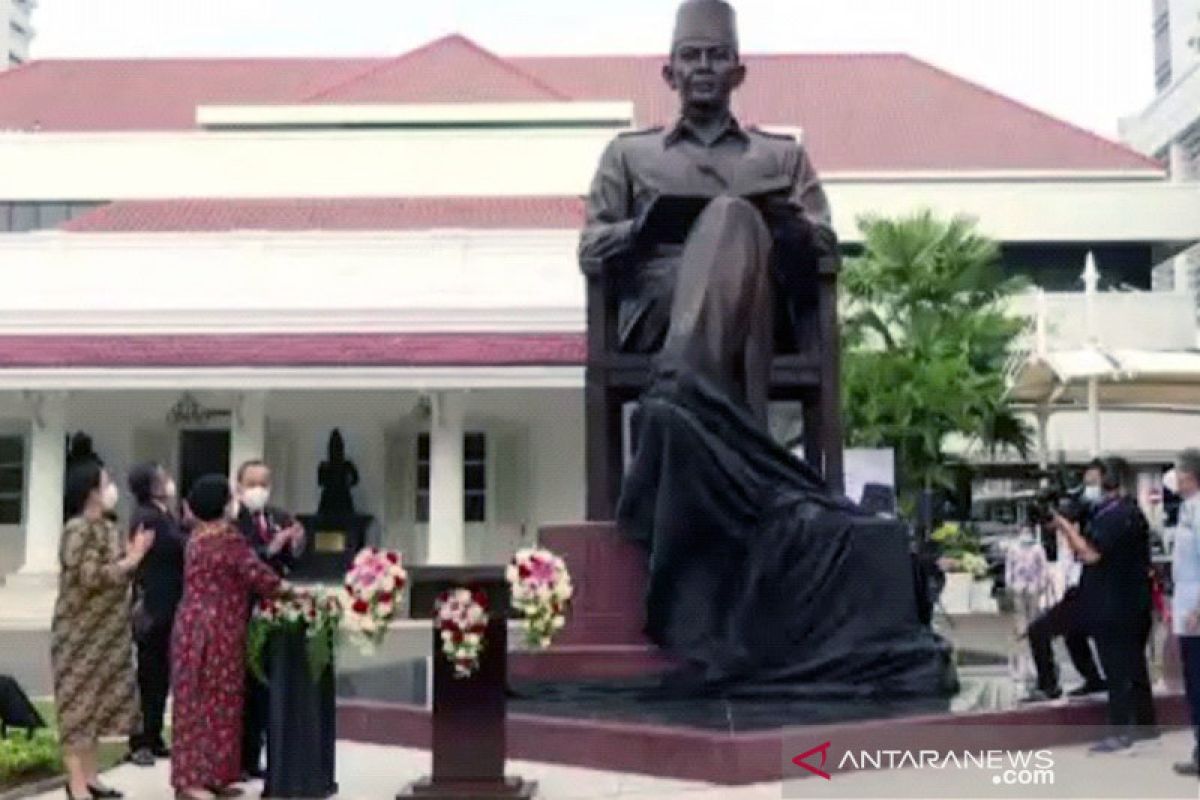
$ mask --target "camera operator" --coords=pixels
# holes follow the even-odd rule
[[[1088,632],[1094,637],[1107,678],[1110,734],[1091,748],[1094,753],[1115,752],[1129,748],[1136,740],[1156,737],[1155,714],[1146,653],[1151,628],[1150,547],[1148,522],[1125,488],[1130,473],[1124,460],[1111,458],[1095,464],[1100,470],[1102,497],[1093,508],[1087,538],[1076,523],[1056,513],[1055,520],[1071,548],[1084,564],[1078,592]]]
[[[1070,696],[1078,697],[1105,691],[1107,686],[1098,666],[1090,644],[1079,588],[1082,567],[1069,547],[1057,547],[1057,562],[1065,567],[1063,597],[1030,624],[1027,633],[1037,676],[1037,686],[1023,701],[1034,702],[1057,699],[1063,695],[1052,646],[1053,639],[1062,635],[1073,666],[1084,682],[1069,692]],[[1068,511],[1067,515],[1086,521],[1093,507],[1093,503],[1101,498],[1102,466],[1094,462],[1085,470],[1083,491],[1079,502],[1069,503],[1067,508],[1047,512],[1046,525],[1057,532],[1061,527],[1057,520],[1063,518],[1062,510]],[[1062,506],[1061,499],[1055,498],[1055,503]]]

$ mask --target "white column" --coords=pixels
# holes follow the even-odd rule
[[[63,499],[66,465],[66,394],[61,392],[31,394],[32,416],[29,441],[30,452],[25,521],[25,561],[20,573],[24,575],[52,574],[59,572],[58,548],[63,519]]]
[[[232,479],[241,463],[251,460],[262,460],[265,456],[266,400],[266,392],[249,392],[238,396],[234,404],[231,425],[229,473]]]
[[[465,396],[462,392],[446,391],[433,394],[431,405],[430,432],[430,510],[428,530],[427,562],[436,565],[462,565],[465,559],[464,495],[464,454],[463,449]]]

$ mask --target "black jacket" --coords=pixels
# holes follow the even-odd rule
[[[237,523],[239,529],[256,554],[278,574],[285,577],[294,569],[297,559],[288,546],[275,555],[268,554],[268,547],[276,532],[291,526],[294,522],[294,517],[281,509],[268,505],[261,513],[266,517],[268,535],[264,537],[258,523],[258,514],[253,514],[243,506],[239,512]]]
[[[1088,532],[1092,546],[1101,554],[1098,562],[1084,565],[1079,584],[1080,601],[1088,622],[1093,625],[1131,624],[1149,616],[1152,607],[1150,579],[1150,548],[1149,525],[1141,511],[1132,499],[1122,498],[1101,503],[1092,516]]]
[[[139,566],[136,577],[136,589],[143,607],[156,627],[169,624],[173,621],[176,609],[183,593],[186,541],[186,537],[176,516],[151,503],[137,506],[131,518],[130,530],[135,531],[140,526],[154,532],[155,536],[153,545]]]

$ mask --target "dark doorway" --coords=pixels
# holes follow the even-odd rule
[[[182,497],[186,497],[195,481],[208,474],[228,475],[231,443],[230,431],[221,429],[185,430],[180,433],[180,463],[179,486]]]

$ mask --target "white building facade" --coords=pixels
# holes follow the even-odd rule
[[[1165,163],[1172,180],[1184,183],[1200,182],[1200,0],[1154,0],[1155,80],[1157,95],[1154,101],[1138,115],[1121,120],[1121,138],[1135,149]],[[1162,264],[1155,274],[1156,286],[1165,289],[1174,288],[1194,295],[1200,309],[1200,251],[1194,250]]]
[[[30,59],[30,46],[35,34],[31,19],[33,10],[37,4],[37,0],[0,0],[0,70],[20,66]]]
[[[670,116],[672,104],[649,59],[499,59],[456,36],[388,62],[144,62],[49,62],[0,90],[0,266],[7,277],[0,298],[0,572],[11,586],[43,582],[55,569],[67,435],[84,430],[119,481],[139,460],[159,460],[187,480],[200,471],[230,472],[244,459],[263,456],[275,467],[276,500],[298,514],[317,509],[316,472],[332,429],[339,429],[362,478],[355,505],[374,519],[370,540],[401,548],[412,563],[499,563],[546,524],[584,517],[584,286],[574,258],[584,194],[603,148],[616,133]],[[1200,240],[1200,194],[1168,179],[1162,165],[903,57],[750,59],[750,79],[770,91],[746,96],[738,115],[802,131],[830,196],[836,229],[850,253],[862,242],[856,222],[865,214],[896,216],[924,210],[975,217],[982,231],[1003,243],[1006,268],[1026,271],[1051,286],[1071,286],[1091,250],[1112,281],[1148,286],[1156,253],[1175,253]],[[836,81],[858,81],[865,70],[877,73],[881,95],[859,97]],[[882,103],[896,105],[891,127],[861,125]],[[930,113],[938,99],[953,101],[959,115]],[[804,95],[812,85],[840,99]]]

